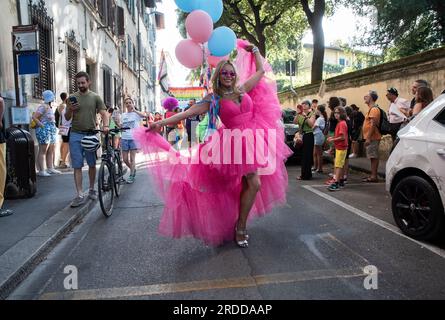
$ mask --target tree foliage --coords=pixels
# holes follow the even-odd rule
[[[363,36],[355,44],[362,46],[371,46],[383,49],[386,60],[390,60],[410,55],[441,46],[445,44],[445,0],[358,0],[354,1],[342,0],[342,4],[348,4],[353,8],[355,12],[364,17],[369,18],[372,24],[371,28],[362,30]]]
[[[258,0],[224,0],[224,10],[223,15],[219,21],[215,24],[215,28],[219,26],[227,26],[233,30],[239,38],[245,39],[257,46],[262,54],[272,60],[295,58],[303,34],[308,25],[302,10],[295,6],[296,0],[278,0],[274,1]],[[186,38],[185,21],[187,14],[178,10],[178,27],[183,37]]]

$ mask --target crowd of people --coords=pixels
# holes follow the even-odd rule
[[[387,114],[376,104],[379,97],[375,90],[371,90],[364,95],[364,103],[368,108],[362,112],[356,104],[347,105],[347,100],[342,97],[330,97],[327,103],[330,113],[329,118],[326,112],[326,106],[320,103],[315,99],[311,101],[306,100],[297,106],[297,112],[293,123],[298,124],[299,130],[295,137],[302,140],[302,150],[301,173],[297,180],[312,180],[312,174],[317,173],[323,174],[323,154],[334,157],[334,171],[326,182],[330,191],[337,191],[344,187],[347,180],[349,168],[349,159],[358,158],[360,142],[364,144],[366,156],[370,161],[370,176],[363,178],[363,182],[378,182],[379,148],[382,137],[382,122],[387,121],[390,128],[389,133],[392,137],[393,149],[395,145],[398,131],[405,126],[434,100],[433,93],[427,81],[420,79],[413,82],[411,90],[414,97],[409,101],[399,96],[398,90],[392,87],[387,90],[386,95],[389,105]]]

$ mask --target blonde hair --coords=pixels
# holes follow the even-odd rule
[[[220,78],[221,72],[224,66],[227,65],[231,65],[234,70],[236,74],[236,75],[231,88],[238,96],[242,95],[242,93],[239,89],[237,85],[239,79],[237,71],[235,65],[229,60],[223,60],[219,62],[214,71],[211,82],[212,82],[213,93],[219,96],[223,96],[223,92],[221,89]]]
[[[132,98],[129,96],[128,96],[124,98],[124,105],[127,100],[131,100],[133,104],[135,103],[133,99],[134,98]]]

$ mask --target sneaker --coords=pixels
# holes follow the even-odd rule
[[[47,172],[51,174],[61,174],[61,172],[53,168],[49,168],[51,169],[47,169]]]
[[[73,199],[70,205],[73,208],[78,207],[85,203],[86,200],[85,197],[81,196],[77,196],[77,197]]]
[[[353,153],[349,155],[349,159],[357,158],[357,155]]]
[[[36,174],[39,176],[44,177],[48,177],[52,175],[45,170],[42,171],[40,171]]]
[[[332,183],[328,188],[329,191],[336,191],[340,190],[339,184],[337,183]]]
[[[336,175],[333,173],[329,173],[328,176],[332,178]]]
[[[134,183],[135,178],[134,175],[130,175],[127,180],[127,183],[130,184]]]
[[[337,181],[333,178],[328,179],[325,183],[327,185],[331,185]]]
[[[13,214],[13,211],[9,209],[0,209],[0,217],[4,217],[9,216]]]
[[[89,198],[94,201],[97,200],[97,191],[93,190],[90,189],[88,195]]]

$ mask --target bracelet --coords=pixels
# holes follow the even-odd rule
[[[259,52],[259,51],[258,47],[254,46],[252,49],[252,53],[254,53],[254,54],[258,52]]]

